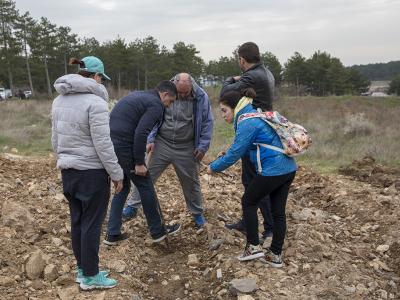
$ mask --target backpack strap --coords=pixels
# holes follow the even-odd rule
[[[277,151],[278,152],[285,154],[285,153],[284,149],[271,145],[260,143],[255,143],[255,145],[264,147],[265,148],[266,148]]]

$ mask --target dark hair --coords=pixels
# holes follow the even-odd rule
[[[158,83],[155,89],[159,92],[167,92],[169,95],[174,96],[176,97],[178,93],[177,94],[177,89],[174,83],[170,81],[166,80],[165,80]]]
[[[76,58],[70,58],[69,63],[69,65],[79,65],[80,68],[85,68],[85,63],[82,61]],[[90,72],[83,70],[80,69],[78,72],[78,74],[84,77],[88,78],[95,77],[93,76],[97,73]]]
[[[238,52],[239,57],[241,57],[245,59],[248,63],[256,63],[260,62],[260,54],[258,46],[253,42],[246,42],[239,47]]]
[[[254,99],[256,97],[256,93],[254,89],[252,88],[246,88],[240,92],[238,91],[228,91],[221,95],[219,102],[230,107],[230,108],[235,109],[240,99],[244,96]]]

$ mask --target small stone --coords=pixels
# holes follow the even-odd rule
[[[376,249],[377,252],[382,253],[387,252],[389,250],[390,246],[386,244],[382,244],[384,245],[379,245]]]
[[[127,266],[125,262],[121,260],[115,260],[117,261],[112,261],[108,263],[108,266],[109,268],[114,270],[119,273],[123,273],[125,271],[126,267]]]
[[[105,300],[106,292],[104,291],[96,295],[93,299],[94,300]]]
[[[0,286],[5,287],[11,286],[15,284],[15,279],[5,276],[0,276]]]
[[[161,284],[164,286],[168,285],[168,282],[165,280],[163,280]]]
[[[344,289],[347,295],[350,295],[355,293],[356,292],[356,288],[353,286],[344,286]]]
[[[132,298],[129,300],[142,300],[140,296],[138,294],[134,294],[133,296],[132,294]]]
[[[43,253],[40,251],[42,250],[38,250],[33,253],[32,253],[25,266],[26,273],[28,278],[31,279],[36,279],[40,277],[45,267],[46,263],[44,259],[43,258]]]
[[[386,299],[388,298],[388,294],[387,291],[386,291],[382,289],[377,292],[379,293],[381,298]]]
[[[58,247],[60,247],[63,243],[63,241],[59,238],[53,237],[52,240],[53,244]]]
[[[217,269],[216,275],[217,279],[221,279],[222,277],[222,270],[221,269]]]
[[[180,280],[180,276],[178,275],[173,275],[172,278],[173,281],[179,281]]]
[[[15,181],[16,184],[20,186],[23,186],[24,185],[21,179],[20,178],[16,178]]]
[[[31,286],[36,290],[41,290],[44,286],[43,282],[40,280],[37,279],[33,281]]]
[[[79,294],[79,289],[78,285],[72,285],[67,287],[61,288],[59,288],[57,292],[60,299],[63,300],[72,300],[76,297],[75,296]]]
[[[217,250],[224,242],[224,240],[222,239],[214,239],[216,240],[212,240],[209,247],[210,250]]]
[[[254,300],[254,298],[250,295],[238,295],[238,296],[237,300]]]
[[[19,151],[17,148],[11,148],[10,152],[11,150],[11,153],[17,154]]]
[[[54,264],[50,264],[46,266],[44,270],[44,279],[50,282],[51,282],[57,279],[58,277],[58,272],[56,266]]]
[[[199,259],[198,259],[196,254],[189,254],[188,257],[188,265],[191,266],[195,266],[199,264]]]
[[[238,293],[249,294],[256,291],[258,288],[257,284],[255,279],[249,278],[244,278],[242,279],[233,279],[233,280],[229,282],[229,288],[230,292],[234,295],[237,295]]]

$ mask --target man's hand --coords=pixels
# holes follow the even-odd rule
[[[205,153],[197,149],[195,149],[194,152],[194,156],[196,161],[201,162],[205,155]]]
[[[146,146],[146,153],[149,153],[153,151],[154,149],[154,143],[148,143]]]
[[[146,165],[135,165],[135,174],[141,176],[146,176],[147,172],[147,168]]]
[[[226,151],[220,151],[217,155],[218,158],[224,156],[226,153]]]
[[[118,194],[120,191],[121,193],[121,191],[123,187],[123,180],[115,181],[113,180],[114,189],[116,194]]]
[[[214,173],[210,167],[209,165],[207,168],[207,174],[211,175],[215,174]]]
[[[233,78],[235,81],[239,81],[241,77],[242,76],[235,76]]]

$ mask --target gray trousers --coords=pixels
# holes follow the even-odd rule
[[[204,210],[203,203],[203,199],[201,191],[199,176],[200,164],[194,160],[194,146],[178,149],[161,139],[157,138],[155,141],[154,149],[148,166],[150,175],[155,185],[155,183],[167,167],[172,164],[180,182],[183,192],[186,204],[188,209],[191,214],[202,214]],[[126,203],[131,206],[138,207],[141,205],[140,196],[136,187],[133,187],[131,196]]]

